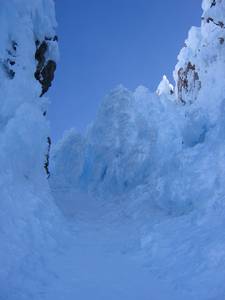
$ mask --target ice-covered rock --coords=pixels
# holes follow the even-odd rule
[[[174,94],[174,88],[172,84],[171,85],[169,81],[166,76],[167,75],[164,75],[158,87],[156,92],[159,96],[163,94],[164,94],[168,97],[169,97]]]
[[[48,272],[45,265],[50,249],[56,246],[54,238],[57,227],[57,210],[53,204],[48,185],[44,168],[45,158],[48,149],[47,140],[49,133],[49,124],[44,115],[48,105],[48,99],[44,97],[39,97],[42,92],[42,87],[35,77],[38,62],[35,56],[37,49],[36,40],[42,41],[55,36],[55,29],[56,25],[54,13],[54,2],[50,0],[2,0],[0,6],[0,34],[1,38],[0,49],[0,181],[0,260],[1,264],[0,277],[0,299],[34,299],[41,290],[45,280],[45,276]],[[57,41],[47,40],[49,45],[45,55],[46,59],[56,60],[58,56]]]
[[[224,87],[224,69],[225,53],[224,49],[225,45],[224,41],[225,39],[225,4],[223,0],[219,0],[213,1],[205,0],[202,5],[203,9],[201,28],[192,27],[189,33],[188,38],[185,42],[185,46],[181,51],[178,57],[178,61],[174,73],[174,78],[176,82],[175,90],[178,100],[183,103],[192,103],[197,100],[206,106],[206,102],[209,110],[210,110],[214,107],[213,111],[215,111],[225,92]]]

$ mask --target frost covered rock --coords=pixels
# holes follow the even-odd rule
[[[215,98],[221,98],[221,93],[224,94],[224,73],[225,47],[224,41],[225,35],[225,4],[223,0],[212,1],[206,0],[202,3],[203,11],[201,28],[192,27],[190,31],[184,47],[181,51],[178,57],[178,61],[174,73],[174,78],[176,82],[175,90],[178,100],[183,103],[194,103],[196,100],[205,102],[208,97],[207,104],[211,106],[211,101],[218,102]],[[219,89],[220,94],[217,93]]]
[[[49,126],[44,116],[48,103],[47,97],[40,99],[39,95],[43,92],[41,86],[34,76],[38,62],[35,58],[36,48],[36,41],[55,36],[55,27],[54,4],[52,0],[9,0],[2,0],[1,4],[0,19],[0,34],[1,38],[0,49],[0,163],[1,167],[0,174],[0,238],[1,242],[0,253],[1,268],[0,273],[0,299],[35,299],[33,295],[37,296],[37,289],[40,293],[45,280],[44,275],[47,271],[45,264],[50,249],[55,246],[54,236],[57,231],[57,212],[53,205],[48,186],[44,169],[45,156],[47,152],[47,138],[49,134]],[[58,53],[56,41],[48,41],[49,45],[45,55],[46,61],[50,59],[57,59]]]
[[[192,103],[191,102],[196,100],[197,98],[198,93],[201,88],[201,81],[199,80],[199,76],[197,71],[196,70],[196,66],[191,64],[191,62],[188,62],[185,66],[180,68],[178,71],[178,81],[177,86],[178,98],[184,105],[188,102]],[[189,100],[185,99],[188,97],[193,100]]]
[[[164,94],[168,97],[174,94],[174,89],[172,84],[170,84],[170,83],[166,76],[164,75],[158,87],[156,92],[159,96],[163,94]]]

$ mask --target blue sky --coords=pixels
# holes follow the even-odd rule
[[[58,31],[61,57],[58,66],[55,81],[49,94],[52,102],[49,111],[49,118],[51,122],[52,137],[55,142],[65,130],[73,127],[80,131],[84,131],[87,125],[93,121],[101,101],[108,92],[118,84],[122,84],[131,89],[135,89],[140,84],[147,86],[151,91],[155,90],[164,73],[172,80],[172,73],[179,51],[183,45],[189,29],[192,25],[199,25],[201,13],[201,0],[191,0],[185,1],[175,0],[71,0],[56,0],[56,11],[58,23]]]

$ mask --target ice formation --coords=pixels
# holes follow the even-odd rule
[[[192,27],[184,46],[178,57],[178,62],[174,70],[175,88],[171,85],[165,76],[159,86],[156,93],[150,93],[146,87],[139,87],[133,92],[121,86],[112,91],[104,100],[95,120],[83,138],[71,130],[55,148],[52,158],[52,187],[77,186],[81,191],[88,190],[90,194],[97,196],[105,202],[116,201],[125,205],[126,214],[135,219],[142,233],[142,249],[155,276],[161,278],[161,286],[168,285],[177,293],[171,299],[223,299],[225,294],[224,284],[225,274],[225,236],[222,231],[224,226],[225,168],[224,118],[225,96],[225,0],[204,0],[202,5],[203,11],[201,27]],[[157,212],[163,213],[159,221]],[[162,296],[158,299],[170,299]]]
[[[58,56],[57,42],[49,39],[55,36],[55,28],[54,3],[50,0],[37,0],[33,1],[27,0],[1,1],[0,22],[0,34],[1,38],[0,49],[0,167],[0,260],[1,264],[0,273],[0,299],[34,299],[45,283],[45,276],[48,272],[45,262],[49,254],[56,246],[56,234],[59,221],[57,210],[53,203],[48,185],[44,168],[45,158],[47,151],[47,138],[49,134],[49,126],[45,116],[48,104],[47,97],[39,98],[42,91],[40,83],[34,77],[38,63],[34,56],[37,49],[37,41],[44,41],[47,37],[48,48],[46,52],[46,59],[56,60]]]
[[[48,100],[45,94],[51,85],[58,60],[58,47],[55,29],[54,2],[50,0],[2,0],[1,4],[0,21],[1,42],[0,47],[0,168],[0,300],[52,300],[70,299],[149,300],[179,300],[223,300],[225,295],[224,281],[225,277],[225,235],[223,229],[225,225],[225,118],[225,0],[204,0],[202,5],[203,11],[201,27],[191,29],[174,71],[175,86],[171,85],[165,75],[154,94],[141,85],[133,92],[120,85],[106,96],[94,121],[83,136],[72,129],[66,132],[61,141],[52,149],[47,118]]]

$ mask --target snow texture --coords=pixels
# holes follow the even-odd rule
[[[84,137],[71,130],[56,146],[52,156],[52,172],[51,185],[59,206],[66,213],[64,200],[59,191],[73,187],[98,198],[100,203],[107,206],[111,203],[116,203],[118,216],[122,210],[123,217],[117,219],[121,234],[125,215],[131,222],[136,242],[133,250],[138,257],[139,263],[145,265],[149,273],[149,281],[137,272],[137,280],[146,281],[143,288],[150,287],[146,296],[140,295],[139,299],[195,299],[201,300],[224,299],[225,295],[224,281],[225,277],[225,235],[223,230],[225,223],[224,215],[225,183],[225,145],[224,141],[225,75],[225,0],[210,1],[206,0],[202,4],[203,10],[201,28],[192,27],[184,46],[178,57],[178,62],[174,71],[175,84],[174,88],[164,76],[155,93],[149,92],[147,88],[140,86],[134,91],[130,91],[122,86],[115,88],[103,101],[96,118]],[[115,296],[111,299],[133,299],[131,295],[135,295],[134,288],[129,296]],[[77,201],[72,192],[67,199],[67,206]],[[151,291],[152,282],[157,287]],[[128,240],[128,231],[123,238]]]
[[[223,300],[225,296],[225,236],[224,232],[225,220],[225,42],[225,0],[204,0],[202,5],[203,11],[201,28],[192,27],[184,46],[179,55],[174,72],[174,88],[164,76],[156,91],[152,93],[145,87],[139,86],[134,92],[120,85],[106,96],[94,121],[83,137],[73,129],[66,132],[50,154],[50,178],[47,182],[44,166],[48,149],[49,125],[46,119],[48,100],[46,96],[40,97],[42,89],[41,85],[34,75],[40,63],[35,52],[44,40],[48,50],[43,52],[45,61],[57,61],[59,55],[55,30],[54,2],[50,0],[2,0],[1,4],[0,21],[1,42],[0,47],[0,199],[0,300],[71,300],[75,299],[84,300],[150,300]]]
[[[35,54],[36,48],[35,43],[37,39],[41,40],[48,36],[53,36],[56,24],[54,14],[54,5],[52,1],[46,0],[2,0],[1,4],[0,19],[0,34],[1,38],[0,51],[0,185],[0,300],[41,299],[42,286],[46,284],[45,277],[52,277],[46,263],[48,255],[57,247],[56,237],[60,223],[57,209],[53,203],[43,166],[47,149],[47,137],[49,133],[49,125],[43,114],[48,104],[47,98],[40,98],[41,87],[34,77],[36,66]],[[52,56],[56,57],[58,51],[56,43],[52,49]]]

